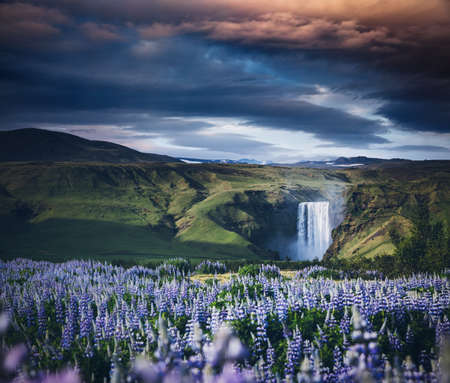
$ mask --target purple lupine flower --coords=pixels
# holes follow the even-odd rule
[[[58,293],[55,299],[55,311],[56,319],[57,323],[62,324],[64,321],[64,311],[63,307],[62,296],[59,294]]]
[[[397,352],[401,351],[402,347],[401,341],[400,340],[396,332],[392,333],[389,330],[388,332],[388,336],[389,342],[392,348],[395,352]]]
[[[414,342],[414,334],[410,326],[408,324],[407,331],[405,337],[405,341],[408,346],[411,346]]]
[[[272,346],[271,342],[268,339],[268,346],[266,350],[266,362],[265,366],[266,370],[266,374],[267,381],[273,381],[274,378],[272,370],[273,367],[275,362],[275,351]]]
[[[3,367],[7,372],[12,373],[16,371],[22,363],[25,358],[27,353],[27,347],[23,344],[18,344],[8,351],[4,360],[3,361]]]
[[[45,310],[45,306],[43,301],[42,300],[39,304],[37,315],[38,321],[38,331],[41,335],[45,333],[47,325],[47,319]]]

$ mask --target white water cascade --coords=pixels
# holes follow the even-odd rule
[[[311,260],[315,258],[321,259],[324,254],[332,242],[331,235],[332,228],[330,222],[329,201],[325,201],[323,202],[303,202],[298,205],[298,217],[297,228],[298,232],[297,251],[297,260]]]

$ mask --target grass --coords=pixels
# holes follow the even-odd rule
[[[448,162],[427,161],[388,167],[374,167],[369,169],[331,170],[244,165],[156,163],[120,164],[89,163],[0,163],[0,258],[11,258],[20,256],[38,259],[61,260],[73,258],[94,258],[111,261],[120,260],[143,263],[153,260],[179,256],[195,259],[234,259],[265,260],[276,258],[276,254],[268,248],[271,239],[296,236],[296,211],[298,202],[319,199],[333,199],[346,189],[347,208],[344,220],[334,233],[334,242],[327,256],[343,257],[362,256],[369,257],[394,251],[389,234],[389,226],[394,224],[404,237],[408,235],[418,195],[428,195],[430,199],[430,210],[435,218],[450,221],[450,178]]]
[[[96,259],[101,261],[105,260],[111,262],[122,260],[129,262],[144,264],[150,259],[155,260],[166,260],[171,257],[184,257],[193,260],[199,260],[212,258],[219,259],[238,259],[242,258],[255,260],[268,257],[258,257],[244,246],[239,246],[234,243],[225,244],[189,241],[181,241],[167,233],[155,231],[145,227],[110,222],[87,220],[51,219],[39,223],[25,224],[21,222],[11,225],[12,220],[3,218],[0,227],[2,231],[2,240],[0,244],[0,256],[4,259],[12,259],[18,257],[24,257],[40,260],[50,259],[54,261],[65,261],[71,259]]]
[[[204,283],[210,280],[215,279],[221,283],[225,283],[229,281],[232,277],[234,277],[238,275],[237,273],[225,273],[221,274],[216,274],[218,275],[210,274],[195,274],[191,276],[191,279],[195,281],[200,281],[198,282]],[[282,276],[288,279],[292,279],[298,271],[296,270],[281,270],[280,272]]]
[[[383,254],[393,254],[395,247],[389,235],[389,230],[392,226],[400,233],[402,238],[406,237],[410,234],[417,205],[417,199],[426,196],[429,200],[429,206],[433,221],[444,221],[445,225],[450,224],[450,170],[448,161],[424,161],[388,166],[375,166],[369,169],[353,169],[344,171],[352,185],[347,192],[347,213],[342,224],[337,229],[335,233],[335,240],[327,256],[335,256],[347,258],[355,256],[372,257]]]
[[[369,224],[366,229],[357,234],[345,244],[341,251],[343,257],[351,257],[356,255],[370,258],[380,254],[392,254],[395,248],[391,240],[389,233],[389,227],[393,225],[402,230],[403,237],[404,236],[408,235],[412,225],[408,220],[403,217],[398,215],[395,215],[388,218],[383,218]]]
[[[324,194],[328,186],[344,185],[342,180],[331,173],[314,170],[264,167],[247,165],[237,166],[209,164],[200,165],[151,163],[143,164],[66,163],[15,163],[0,165],[0,221],[3,229],[0,234],[0,254],[2,258],[24,256],[39,259],[63,260],[73,258],[125,259],[142,263],[146,260],[179,256],[193,258],[240,259],[267,259],[273,256],[253,240],[259,233],[266,229],[268,209],[277,209],[288,200],[297,203],[292,195]],[[255,208],[252,204],[263,204],[264,209]]]

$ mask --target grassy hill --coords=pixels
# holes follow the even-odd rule
[[[325,257],[372,257],[383,254],[392,254],[395,248],[390,233],[393,229],[403,238],[409,236],[413,224],[419,201],[427,201],[432,221],[443,221],[448,228],[450,221],[450,161],[425,161],[380,165],[362,169],[351,169],[343,171],[351,181],[352,186],[346,190],[346,213],[342,224],[337,227],[333,234],[334,241]]]
[[[0,162],[9,161],[65,161],[78,162],[95,161],[119,163],[138,162],[181,162],[178,160],[169,156],[147,153],[142,153],[124,146],[104,141],[95,141],[89,140],[70,134],[59,132],[31,128],[8,131],[0,131]]]
[[[326,199],[345,202],[344,220],[333,232],[334,241],[325,257],[371,257],[381,254],[392,254],[394,247],[390,233],[393,227],[402,238],[409,236],[418,201],[427,198],[433,220],[445,220],[447,227],[450,220],[450,174],[448,161],[425,161],[373,166],[362,169],[335,170],[241,165],[165,163],[131,163],[127,164],[62,162],[0,163],[0,258],[23,256],[38,259],[63,260],[73,258],[95,258],[108,261],[120,259],[139,262],[176,256],[185,256],[194,259],[208,258],[227,259],[273,259],[279,253],[285,254],[296,240],[297,202]]]
[[[40,259],[62,260],[77,257],[92,257],[105,260],[120,259],[143,261],[149,258],[160,259],[172,256],[188,256],[192,258],[265,259],[273,257],[274,253],[267,250],[267,243],[273,238],[288,238],[296,235],[297,202],[314,198],[329,198],[331,193],[344,188],[347,180],[343,174],[320,170],[295,168],[281,168],[246,165],[159,163],[121,164],[88,163],[2,163],[0,167],[0,256],[6,258],[24,256]]]

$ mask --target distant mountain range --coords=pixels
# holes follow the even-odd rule
[[[237,160],[223,159],[208,159],[188,158],[180,157],[178,159],[186,163],[213,163],[236,164],[250,164],[261,165],[284,166],[319,168],[326,168],[330,169],[332,168],[343,167],[347,168],[352,167],[358,167],[370,165],[406,161],[410,161],[408,160],[393,158],[395,159],[387,159],[373,158],[362,156],[355,157],[340,157],[335,160],[319,161],[301,161],[293,163],[282,163],[264,162],[253,159],[245,159],[245,158]]]
[[[247,159],[245,158],[237,160],[225,159],[202,159],[194,158],[178,157],[179,160],[186,163],[212,163],[233,164],[245,164],[264,165],[268,165],[272,163],[270,162],[266,163],[266,162],[259,161],[254,159]]]
[[[95,141],[86,139],[67,133],[51,131],[39,129],[30,128],[10,131],[4,131],[0,132],[0,161],[4,162],[19,161],[61,161],[84,162],[102,162],[119,163],[142,162],[181,162],[177,159],[169,156],[149,153],[143,153],[124,146],[104,141]]]
[[[75,135],[66,133],[33,128],[8,131],[0,131],[0,162],[27,161],[57,161],[127,163],[138,162],[182,162],[186,163],[243,164],[321,168],[327,169],[357,167],[378,164],[407,161],[400,159],[381,159],[362,156],[354,157],[340,157],[335,160],[327,161],[302,161],[294,163],[276,163],[259,161],[254,159],[244,158],[236,160],[226,159],[205,159],[181,157],[177,158],[159,154],[143,153],[125,146],[104,141],[97,141],[85,139]]]
[[[389,159],[372,158],[363,156],[358,156],[356,157],[340,157],[335,160],[329,161],[302,161],[294,163],[288,164],[275,164],[281,166],[295,166],[317,168],[339,168],[362,167],[370,165],[382,164],[398,162],[409,162],[410,160],[401,159],[397,158]]]

